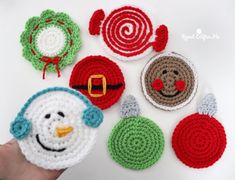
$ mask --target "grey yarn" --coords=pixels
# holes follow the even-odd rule
[[[217,105],[215,97],[213,94],[207,94],[202,100],[198,108],[199,115],[200,114],[206,114],[210,116],[213,116],[217,111]]]
[[[137,116],[141,115],[140,114],[140,108],[134,96],[130,95],[129,95],[127,96],[126,96],[121,104],[120,115],[123,118]]]

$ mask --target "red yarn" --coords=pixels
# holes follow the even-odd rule
[[[123,7],[115,10],[110,13],[110,14],[105,20],[102,26],[102,32],[103,40],[112,51],[120,55],[128,57],[138,55],[142,53],[151,46],[149,40],[153,33],[153,30],[151,22],[148,16],[140,9],[128,6]],[[132,25],[132,31],[130,28],[128,25]]]
[[[89,25],[89,33],[92,35],[99,35],[100,33],[100,27],[102,22],[105,17],[105,14],[103,10],[101,9],[97,10],[93,13],[93,14],[90,20]]]
[[[162,25],[156,30],[156,38],[154,42],[150,42],[150,40],[153,35],[153,29],[152,24],[149,18],[143,11],[138,8],[136,8],[129,6],[126,6],[113,10],[109,15],[104,21],[102,25],[101,30],[103,40],[108,47],[115,53],[122,56],[127,57],[131,57],[139,55],[143,53],[152,46],[156,51],[160,51],[164,49],[167,43],[168,39],[168,31],[166,26]],[[90,34],[95,35],[100,35],[100,30],[101,22],[104,18],[104,13],[102,9],[95,11],[90,20],[89,26],[89,30]]]
[[[39,59],[43,62],[45,62],[45,64],[43,70],[43,79],[45,79],[45,73],[47,66],[51,63],[55,64],[58,76],[59,78],[60,76],[59,63],[61,60],[62,59],[58,56],[53,57],[55,58],[51,58],[47,56],[43,56],[43,57]]]
[[[175,152],[177,157],[185,164],[190,167],[197,168],[205,168],[210,166],[214,164],[222,155],[225,149],[226,145],[226,135],[223,127],[220,122],[219,122],[213,117],[196,113],[189,116],[183,119],[176,127],[173,134],[172,139],[172,146]]]
[[[160,91],[164,86],[164,85],[161,79],[157,79],[153,81],[152,86],[156,91]]]
[[[102,109],[106,109],[108,108],[118,101],[122,94],[125,88],[125,84],[123,75],[118,65],[107,58],[102,56],[88,56],[80,61],[76,64],[73,70],[70,78],[70,82],[69,86],[74,89],[78,90],[89,98],[93,104],[101,108]],[[106,94],[100,97],[91,97],[91,96],[88,91],[88,79],[93,75],[103,75],[106,79]],[[102,94],[103,87],[102,83],[102,79],[94,78],[96,79],[92,79],[92,93],[97,94]]]
[[[186,88],[186,84],[185,81],[181,80],[179,80],[175,82],[176,89],[181,92]]]
[[[153,48],[158,52],[163,51],[161,50],[165,49],[166,45],[168,41],[168,28],[164,25],[160,25],[158,29],[156,29],[156,34],[155,32],[156,36],[155,41],[153,44]]]

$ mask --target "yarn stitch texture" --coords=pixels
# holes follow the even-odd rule
[[[170,111],[175,110],[181,108],[186,105],[192,100],[196,93],[198,85],[198,79],[196,71],[194,65],[186,58],[179,54],[172,52],[167,52],[155,56],[147,63],[142,72],[141,79],[141,83],[143,92],[147,100],[152,103],[156,107],[161,109]]]
[[[121,118],[136,116],[139,116],[140,114],[140,108],[135,98],[136,97],[134,97],[130,95],[128,97],[127,95],[121,105],[120,114]]]
[[[124,60],[134,60],[139,59],[145,56],[150,53],[153,49],[158,52],[162,51],[165,47],[167,43],[168,39],[168,30],[165,25],[161,25],[156,29],[155,33],[150,19],[141,9],[130,6],[124,6],[114,10],[105,18],[105,12],[101,9],[95,11],[92,16],[89,23],[89,31],[91,35],[100,35],[101,44],[110,54],[119,59]]]
[[[216,100],[213,94],[207,94],[202,100],[198,108],[199,115],[200,114],[208,114],[210,116],[214,116],[214,115],[217,111],[217,105]]]
[[[24,118],[19,116],[20,117],[18,117],[11,123],[10,127],[10,131],[16,139],[20,140],[24,138],[30,133],[32,126],[31,122]]]
[[[90,99],[92,103],[102,109],[106,109],[110,107],[118,101],[122,94],[125,88],[125,83],[123,75],[118,65],[106,57],[102,56],[88,56],[77,63],[74,68],[71,74],[69,86],[74,89],[78,90],[88,98]]]
[[[164,148],[164,137],[162,132],[160,128],[154,122],[147,118],[139,116],[139,106],[135,104],[137,103],[133,96],[128,96],[122,104],[123,106],[121,109],[121,114],[123,117],[113,128],[108,140],[108,148],[110,155],[114,161],[126,168],[137,170],[142,170],[147,168],[151,166],[157,162],[161,156]],[[129,113],[130,117],[127,116]],[[126,110],[123,109],[126,108]]]
[[[10,131],[17,139],[22,152],[28,161],[40,167],[47,169],[64,169],[72,166],[80,162],[86,157],[94,145],[96,138],[97,128],[103,120],[103,114],[97,107],[93,106],[87,98],[78,92],[71,89],[60,87],[53,87],[41,91],[37,93],[30,98],[28,100],[22,108],[13,122]],[[32,127],[29,134],[28,130],[23,133],[17,129],[23,130],[24,125],[20,127],[15,123],[20,121],[29,122]]]
[[[202,113],[196,113],[188,116],[179,122],[174,131],[172,137],[172,146],[178,159],[182,161],[186,165],[193,168],[206,168],[214,164],[218,160],[220,159],[226,147],[226,136],[224,128],[221,123],[209,114],[211,111],[205,108],[207,102],[209,107],[216,107],[216,105],[211,105],[215,103],[215,97],[211,94],[205,97],[202,101],[201,106],[203,107],[199,107],[199,110],[207,110]],[[212,112],[215,113],[214,109]],[[204,113],[207,111],[208,114]]]
[[[83,120],[86,125],[91,127],[96,128],[102,123],[103,119],[103,113],[100,111],[101,110],[95,107],[91,107],[87,109],[86,109],[83,114]]]
[[[30,18],[26,23],[24,32],[21,34],[21,38],[20,40],[23,47],[23,56],[32,63],[35,69],[39,70],[43,70],[43,78],[45,78],[45,71],[52,72],[57,72],[60,77],[60,70],[64,68],[67,65],[71,64],[74,60],[75,56],[77,52],[81,46],[80,33],[79,27],[71,19],[68,15],[62,12],[57,13],[51,10],[44,10],[39,17],[35,16]]]

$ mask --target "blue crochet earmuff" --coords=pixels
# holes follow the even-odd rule
[[[13,136],[17,139],[20,140],[24,138],[31,132],[32,124],[31,122],[22,116],[18,115],[20,116],[17,116],[15,120],[11,123],[10,127],[10,131]]]
[[[92,128],[97,128],[103,121],[103,114],[101,110],[95,106],[94,107],[91,103],[85,96],[78,92],[68,88],[60,87],[51,87],[53,88],[48,88],[41,91],[33,95],[25,104],[13,122],[11,123],[10,128],[10,132],[16,139],[21,140],[28,136],[31,131],[32,127],[32,125],[31,121],[27,120],[24,116],[26,110],[33,101],[38,97],[46,93],[54,91],[63,91],[71,94],[77,97],[83,101],[86,104],[87,108],[83,113],[82,118],[83,123],[88,126]]]

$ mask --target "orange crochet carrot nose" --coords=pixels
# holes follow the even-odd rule
[[[64,128],[56,128],[56,136],[60,138],[61,138],[67,135],[71,132],[73,131],[73,127],[66,127]]]

